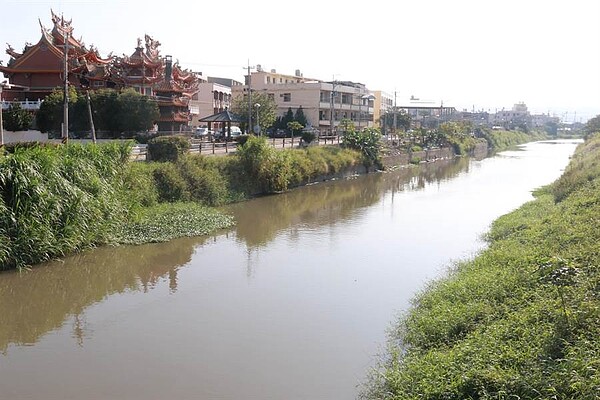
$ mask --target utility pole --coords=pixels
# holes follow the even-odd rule
[[[89,92],[89,88],[86,92],[87,101],[89,117],[93,143],[96,144],[96,135],[91,106],[91,102]]]
[[[247,68],[248,92],[248,126],[247,131],[248,135],[251,132],[252,128],[252,106],[251,85],[251,68],[255,68],[254,66],[250,66],[249,59],[248,60]]]
[[[68,91],[68,41],[69,37],[68,32],[65,30],[64,17],[63,15],[61,25],[63,28],[64,54],[64,88],[63,121],[62,142],[66,144],[68,143],[68,135],[69,115],[68,108],[69,104]]]
[[[397,122],[397,115],[396,117],[397,111],[397,93],[395,90],[394,95],[394,103],[393,122],[393,131],[394,135],[396,134]]]
[[[336,84],[335,77],[332,83],[332,89],[330,97],[330,136],[334,136],[334,99],[336,92],[335,93]]]

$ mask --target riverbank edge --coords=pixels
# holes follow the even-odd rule
[[[448,399],[481,398],[595,398],[600,388],[600,297],[597,292],[600,285],[600,258],[597,245],[600,241],[600,234],[596,228],[600,222],[600,137],[596,136],[578,147],[564,173],[553,183],[535,192],[535,199],[496,220],[486,238],[490,245],[476,257],[453,266],[446,277],[435,280],[413,299],[411,308],[396,321],[389,335],[388,349],[364,386],[361,399],[380,399],[443,398]]]
[[[102,242],[72,246],[71,251],[57,250],[52,250],[36,262],[12,262],[8,258],[8,263],[1,266],[2,270],[15,268],[22,269],[57,257],[61,258],[94,247],[108,245],[119,245],[151,243],[172,240],[180,237],[191,236],[198,234],[207,235],[232,226],[235,222],[220,212],[217,206],[200,207],[193,202],[180,203],[161,203],[155,206],[142,210],[143,219],[138,219],[114,231],[118,237]],[[326,168],[336,172],[313,176],[289,187],[290,189],[316,183],[339,179],[344,179],[363,174],[377,172],[378,168],[373,165],[367,166],[362,163],[352,162],[343,167]],[[451,158],[456,156],[450,147],[441,149],[434,149],[412,152],[410,159],[399,157],[383,157],[383,163],[386,169],[391,169],[415,163],[415,159],[421,162],[431,162]],[[135,197],[148,195],[147,185],[137,183],[141,193],[129,193]],[[482,152],[487,155],[485,144],[481,141],[475,148],[474,153]],[[234,202],[245,201],[262,193],[256,193],[248,197],[240,198]],[[160,233],[160,226],[175,225],[173,229],[169,228]],[[4,251],[7,255],[11,248],[0,246],[0,255]],[[156,233],[151,235],[141,231],[145,229]],[[205,221],[199,221],[202,215],[206,216]],[[185,213],[190,214],[190,218],[185,218]],[[4,234],[0,230],[0,237]],[[9,241],[3,245],[8,246]],[[148,178],[142,178],[140,182]],[[514,137],[510,136],[513,141]]]

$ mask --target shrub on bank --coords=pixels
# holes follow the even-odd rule
[[[180,136],[160,136],[152,138],[148,141],[147,150],[148,157],[150,160],[159,162],[168,161],[175,162],[190,149],[191,144],[188,138]]]

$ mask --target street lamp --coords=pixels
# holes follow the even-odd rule
[[[369,106],[368,102],[374,100],[375,98],[376,97],[371,94],[366,94],[362,96],[361,95],[361,99],[359,103],[359,121],[358,126],[359,132],[361,128],[362,114],[362,105],[365,100],[367,100],[367,112],[368,110],[368,106]],[[367,128],[368,126],[368,120],[367,122]]]
[[[255,103],[254,106],[256,109],[256,124],[253,129],[255,134],[260,135],[261,131],[260,125],[259,122],[259,110],[261,105],[259,103]]]

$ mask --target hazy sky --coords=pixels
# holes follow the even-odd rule
[[[406,103],[410,95],[461,109],[500,110],[522,101],[534,112],[556,114],[568,120],[584,120],[600,113],[600,1],[596,0],[506,0],[320,1],[313,0],[295,1],[280,0],[244,1],[138,1],[94,0],[88,1],[0,0],[0,29],[1,59],[6,65],[5,41],[20,51],[26,42],[37,43],[40,37],[38,17],[46,27],[52,27],[50,9],[73,20],[74,34],[88,45],[94,44],[103,56],[112,51],[117,55],[133,53],[138,38],[147,33],[162,43],[161,54],[170,54],[185,68],[211,75],[242,79],[248,63],[292,75],[299,68],[306,77],[325,80],[338,79],[365,83],[369,89],[397,93],[398,104]]]

